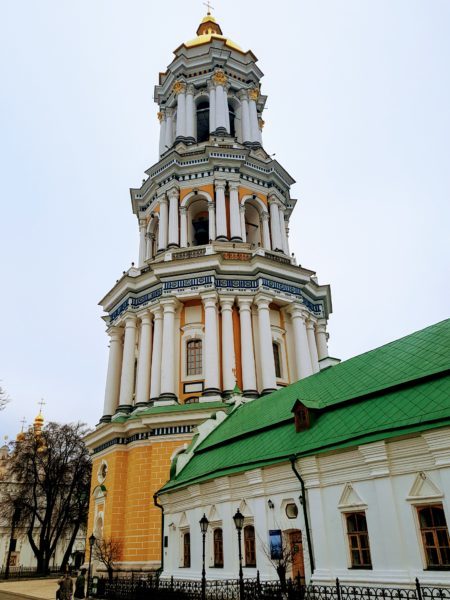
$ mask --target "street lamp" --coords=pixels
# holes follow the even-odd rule
[[[209,522],[205,514],[204,514],[200,521],[199,520],[202,536],[202,600],[205,600],[206,596],[206,582],[205,559],[205,540]]]
[[[237,511],[233,517],[234,522],[237,530],[238,536],[239,565],[239,582],[240,596],[240,600],[243,600],[244,596],[244,586],[242,564],[241,539],[241,533],[243,528],[244,522],[244,517],[238,507]]]
[[[90,550],[89,561],[88,574],[87,591],[88,597],[90,597],[91,585],[91,569],[92,555],[93,547],[96,541],[96,536],[92,533],[88,540],[89,542]]]

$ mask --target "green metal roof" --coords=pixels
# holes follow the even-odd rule
[[[307,455],[450,424],[450,320],[446,320],[396,341],[351,359],[238,408],[196,448],[194,456],[181,472],[164,486],[163,491],[258,466],[280,462],[293,455]],[[296,434],[291,409],[296,399],[300,399],[308,407],[318,410],[318,417],[309,429]]]

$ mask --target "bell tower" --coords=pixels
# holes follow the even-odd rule
[[[160,557],[160,512],[152,504],[152,494],[168,479],[171,458],[186,448],[198,426],[218,411],[226,412],[235,401],[250,401],[318,371],[327,361],[327,320],[332,308],[329,285],[319,285],[315,272],[298,265],[289,248],[289,222],[297,201],[289,193],[294,180],[265,150],[262,135],[266,97],[261,90],[262,74],[255,56],[227,38],[214,17],[208,13],[199,25],[196,37],[175,48],[173,61],[160,76],[154,92],[160,126],[158,162],[147,169],[142,187],[131,189],[132,208],[137,220],[139,235],[139,260],[101,300],[109,339],[109,357],[104,403],[99,425],[87,438],[94,460],[89,532],[121,541],[123,568],[157,568]]]

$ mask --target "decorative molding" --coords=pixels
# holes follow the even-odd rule
[[[92,452],[95,454],[115,445],[127,445],[136,441],[147,440],[154,437],[184,434],[191,434],[194,429],[194,425],[181,425],[183,426],[160,427],[146,432],[138,433],[128,437],[117,437],[94,448]]]
[[[407,498],[407,500],[411,502],[417,501],[434,500],[441,499],[445,496],[443,493],[424,472],[419,472],[416,477]]]
[[[352,510],[359,509],[363,510],[367,509],[367,504],[359,495],[353,487],[351,483],[347,483],[345,486],[340,498],[338,505],[339,510],[343,511],[348,510]]]

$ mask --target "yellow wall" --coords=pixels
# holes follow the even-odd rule
[[[91,498],[87,531],[89,536],[94,530],[95,501],[93,494],[98,485],[97,474],[100,464],[104,459],[108,465],[107,475],[103,484],[106,488],[103,535],[105,539],[112,538],[120,541],[122,545],[121,562],[159,561],[161,544],[161,510],[154,506],[153,495],[169,478],[170,458],[174,451],[182,446],[186,441],[185,436],[183,439],[139,442],[126,448],[117,447],[93,461],[93,473],[91,485]]]

